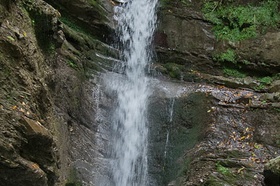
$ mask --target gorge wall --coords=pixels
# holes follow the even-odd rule
[[[93,173],[91,168],[96,151],[96,142],[94,135],[97,128],[94,116],[95,111],[94,88],[96,83],[94,79],[97,72],[101,72],[110,62],[95,55],[96,51],[102,56],[113,56],[117,53],[104,43],[109,37],[111,32],[110,19],[107,19],[106,4],[82,1],[78,2],[54,1],[1,1],[0,6],[1,10],[0,27],[1,88],[1,168],[0,185],[51,185],[80,184],[75,177],[83,175],[80,179],[85,180],[85,184],[92,180]]]
[[[280,175],[274,168],[277,163],[265,164],[280,155],[280,126],[279,119],[280,82],[279,78],[280,66],[280,58],[278,50],[280,43],[279,21],[254,37],[241,40],[218,39],[213,29],[216,23],[205,17],[204,4],[199,0],[186,1],[182,0],[170,1],[162,0],[158,9],[159,22],[154,41],[156,57],[151,69],[157,82],[150,103],[151,137],[150,148],[151,164],[150,173],[156,181],[156,185],[259,185],[265,184],[269,186],[276,185]],[[77,0],[73,1],[57,0],[0,0],[0,7],[0,82],[0,128],[0,185],[37,185],[94,185],[93,180],[100,175],[101,159],[107,154],[103,151],[106,144],[106,132],[109,128],[107,118],[113,97],[102,92],[99,83],[100,74],[109,70],[118,62],[118,50],[113,48],[114,38],[114,23],[112,17],[112,9],[119,2],[106,0]],[[235,1],[235,6],[251,3],[258,7],[262,1],[257,0]],[[173,99],[173,120],[167,115]],[[216,11],[220,5],[216,3],[212,10]]]

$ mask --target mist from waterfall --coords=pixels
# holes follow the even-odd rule
[[[151,45],[153,33],[155,29],[156,17],[155,13],[156,9],[157,0],[132,0],[115,7],[115,18],[117,25],[117,32],[120,42],[123,64],[118,71],[123,73],[122,78],[111,78],[107,81],[110,87],[116,95],[117,106],[112,117],[113,132],[111,137],[112,141],[112,159],[110,166],[111,184],[118,186],[146,186],[149,182],[147,173],[148,165],[147,159],[148,143],[147,101],[150,94],[148,79],[146,76],[146,71],[151,59],[150,45]]]

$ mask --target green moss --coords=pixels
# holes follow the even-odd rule
[[[273,81],[278,79],[278,74],[277,74],[273,76],[269,76],[258,78],[257,80],[259,83],[259,85],[253,88],[258,91],[265,90]]]
[[[62,22],[65,24],[64,27],[64,32],[66,37],[70,42],[74,42],[75,45],[83,46],[87,46],[90,48],[94,48],[96,40],[92,34],[89,33],[92,33],[73,19],[66,17],[61,17],[60,20]]]
[[[159,0],[160,5],[163,7],[167,6],[170,2],[170,0]]]
[[[79,33],[82,33],[88,35],[89,32],[81,26],[78,24],[80,23],[76,23],[75,20],[64,16],[59,19],[59,20],[70,28]]]
[[[258,33],[263,32],[269,27],[275,27],[280,19],[280,14],[278,10],[279,1],[275,0],[270,0],[261,2],[258,6],[250,5],[234,5],[234,3],[228,2],[223,4],[222,1],[214,0],[205,0],[202,10],[206,19],[210,21],[214,24],[213,30],[217,38],[227,40],[234,41],[238,41],[256,37]]]
[[[67,184],[66,182],[65,186],[82,186],[82,184],[80,180],[79,180],[77,175],[77,171],[76,169],[72,169],[70,172],[69,176],[67,180]]]
[[[172,78],[181,79],[183,68],[184,68],[183,65],[179,65],[175,63],[169,63],[162,65],[166,68],[168,75]]]
[[[216,61],[223,62],[229,62],[236,63],[236,56],[234,50],[230,49],[228,49],[228,50],[220,54],[214,56],[214,58]]]
[[[245,73],[238,71],[240,70],[229,68],[224,68],[223,71],[223,73],[227,76],[239,78],[245,78],[247,75]]]
[[[266,85],[268,85],[272,83],[273,79],[272,77],[266,76],[268,77],[264,77],[259,80],[260,83]]]
[[[88,0],[88,1],[91,5],[96,6],[98,5],[98,2],[95,0]]]
[[[224,175],[230,175],[231,174],[231,170],[230,172],[229,168],[225,167],[218,162],[216,165],[216,168],[218,172]]]
[[[176,100],[174,107],[174,118],[173,118],[176,123],[180,123],[177,127],[174,126],[175,130],[170,134],[170,141],[172,148],[172,154],[169,155],[170,160],[171,158],[170,164],[166,172],[167,174],[163,177],[169,182],[177,176],[182,176],[186,175],[193,157],[185,157],[183,165],[182,164],[178,165],[174,164],[174,162],[177,162],[178,158],[182,156],[186,150],[193,148],[200,139],[202,132],[203,134],[203,129],[209,122],[209,113],[206,111],[209,110],[209,101],[205,94],[201,93],[193,93],[188,96],[187,99]]]
[[[245,65],[250,65],[251,63],[251,62],[245,59],[240,61],[242,62],[240,63],[243,63]]]
[[[76,63],[75,62],[71,60],[67,60],[67,65],[72,68],[76,69],[78,67]]]

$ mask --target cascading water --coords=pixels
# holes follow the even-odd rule
[[[149,95],[148,78],[144,75],[151,58],[149,46],[151,45],[152,37],[155,27],[156,17],[155,12],[157,0],[133,0],[115,7],[115,18],[118,24],[118,35],[120,39],[122,48],[122,57],[125,65],[120,69],[124,69],[124,78],[111,78],[109,85],[111,89],[113,89],[117,96],[117,107],[113,116],[113,128],[112,143],[113,155],[110,172],[112,179],[111,184],[118,186],[143,186],[148,185],[147,164],[148,134],[147,119],[147,102]]]
[[[170,133],[169,129],[170,130],[173,119],[173,115],[174,109],[175,98],[173,97],[174,98],[170,98],[170,102],[169,102],[167,110],[168,114],[168,125],[169,125],[167,129],[166,140],[164,152],[164,158],[166,161],[167,156],[167,152],[169,143],[169,137]],[[166,163],[165,161],[164,165],[165,167],[165,163]]]

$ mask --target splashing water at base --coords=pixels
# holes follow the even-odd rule
[[[151,56],[149,50],[149,46],[151,45],[152,37],[155,27],[156,17],[155,12],[157,0],[132,0],[115,8],[115,18],[118,24],[118,36],[120,37],[121,45],[123,49],[122,54],[123,60],[125,64],[124,71],[125,77],[121,78],[112,78],[108,86],[116,92],[117,98],[117,107],[113,116],[113,125],[114,133],[112,137],[113,141],[112,147],[113,149],[113,160],[111,166],[111,173],[112,181],[115,186],[143,186],[148,185],[147,166],[148,133],[147,120],[147,102],[149,95],[148,79],[145,75],[145,70],[150,60]]]

